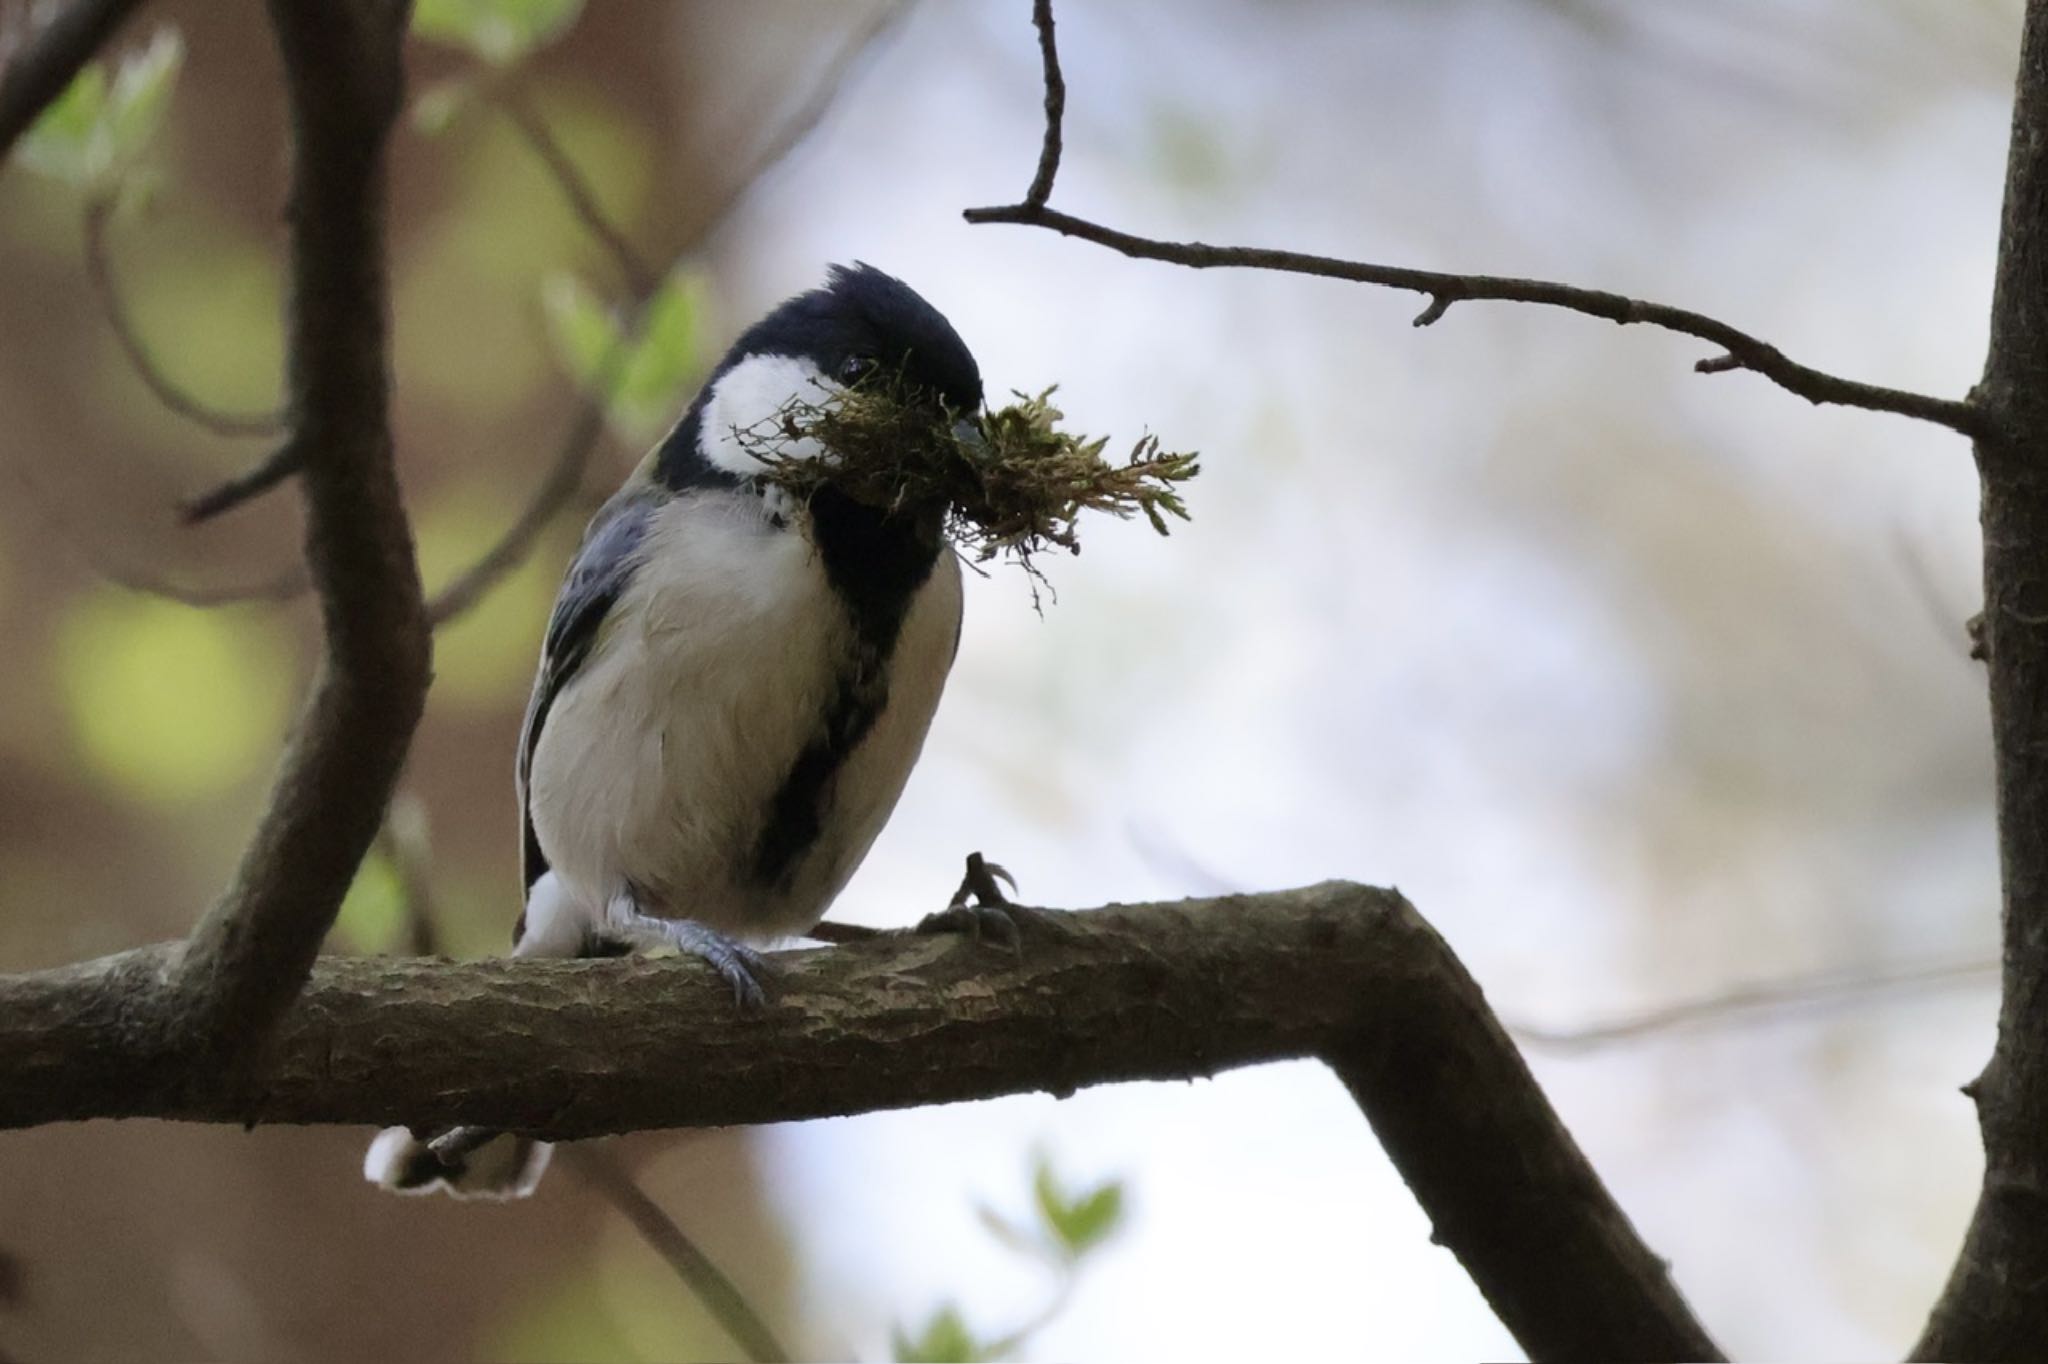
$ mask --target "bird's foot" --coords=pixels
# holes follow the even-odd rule
[[[927,916],[916,926],[917,933],[964,933],[976,941],[992,940],[1020,953],[1020,924],[1035,912],[1010,900],[1002,888],[1006,883],[1012,892],[1018,887],[1016,881],[1004,867],[986,860],[979,851],[967,855],[964,879],[945,910]]]
[[[635,906],[615,901],[605,935],[621,942],[633,950],[643,951],[665,946],[707,962],[733,990],[735,1003],[743,1011],[756,1011],[768,1005],[770,995],[762,982],[773,979],[775,969],[765,954],[728,935],[692,920],[663,918],[644,913]]]

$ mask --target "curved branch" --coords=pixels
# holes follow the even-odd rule
[[[566,1139],[644,1128],[784,1121],[1142,1079],[1185,1079],[1276,1059],[1321,1056],[1340,1072],[1449,1247],[1533,1357],[1712,1358],[1717,1351],[1565,1130],[1473,982],[1444,943],[1396,892],[1329,882],[1299,891],[1025,916],[1021,954],[957,938],[896,934],[848,946],[778,954],[776,1003],[736,1023],[727,990],[695,959],[497,960],[464,965],[324,957],[262,1056],[239,1075],[165,1056],[136,1018],[168,956],[161,947],[0,982],[0,1127],[119,1115],[229,1122],[466,1123]]]
[[[295,149],[289,202],[291,303],[286,331],[293,448],[300,453],[307,510],[306,558],[322,607],[326,658],[283,758],[270,800],[230,885],[169,964],[172,1008],[160,1046],[195,1048],[215,1065],[249,1059],[302,988],[355,870],[376,834],[425,700],[431,646],[409,530],[395,474],[390,427],[384,241],[384,150],[404,87],[400,51],[410,7],[399,0],[270,0],[271,19],[284,62]]]
[[[1389,266],[1293,251],[1164,241],[1116,230],[1050,208],[1045,204],[1059,163],[1065,90],[1054,42],[1050,0],[1033,0],[1044,66],[1046,122],[1038,169],[1022,203],[969,209],[962,215],[971,224],[1004,223],[1045,228],[1138,258],[1196,268],[1249,268],[1332,278],[1424,294],[1430,302],[1412,321],[1426,327],[1441,319],[1453,304],[1469,301],[1523,302],[1574,311],[1623,325],[1648,325],[1701,339],[1721,348],[1722,353],[1695,363],[1699,373],[1751,370],[1812,403],[1848,406],[1917,418],[1975,437],[1987,431],[1986,413],[1970,400],[1956,400],[1848,380],[1791,360],[1774,345],[1705,314],[1608,292],[1546,281]]]
[[[163,370],[140,335],[116,281],[106,235],[114,205],[111,199],[97,198],[88,203],[82,215],[83,255],[89,282],[117,342],[138,377],[165,408],[225,438],[277,436],[285,429],[282,413],[241,413],[220,410],[190,394]]]
[[[0,77],[0,163],[5,161],[17,140],[63,92],[142,0],[73,0],[8,58]]]

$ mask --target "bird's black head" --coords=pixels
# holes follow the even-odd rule
[[[672,487],[735,481],[758,473],[758,462],[731,434],[755,428],[793,402],[817,402],[822,385],[850,385],[875,373],[897,376],[907,393],[964,416],[980,412],[983,396],[979,369],[970,351],[944,316],[902,281],[866,263],[832,266],[825,285],[785,301],[740,336],[708,378],[694,404],[657,452],[655,476]]]
[[[902,281],[864,262],[832,266],[825,286],[790,299],[746,332],[733,347],[733,355],[782,354],[808,358],[827,379],[848,385],[876,371],[900,374],[910,389],[931,397],[958,413],[978,412],[983,398],[980,374],[973,356],[946,318]]]

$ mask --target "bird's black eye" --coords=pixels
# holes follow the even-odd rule
[[[859,354],[849,356],[840,363],[837,379],[846,384],[853,384],[864,378],[873,371],[875,362],[871,356]]]

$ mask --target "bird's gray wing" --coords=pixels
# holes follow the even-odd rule
[[[547,628],[540,665],[525,716],[517,768],[518,795],[521,810],[523,883],[528,890],[549,868],[536,837],[529,806],[529,778],[534,751],[552,704],[594,649],[605,618],[639,565],[641,547],[662,498],[650,490],[634,489],[614,497],[593,519],[557,596]]]

